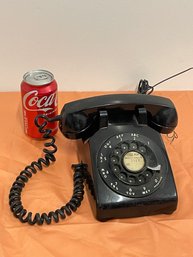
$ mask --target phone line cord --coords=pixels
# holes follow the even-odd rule
[[[59,209],[57,209],[48,213],[36,213],[33,216],[32,212],[28,212],[22,205],[21,196],[22,191],[28,181],[38,170],[42,170],[44,166],[48,166],[57,159],[54,156],[57,150],[57,146],[55,144],[55,138],[51,135],[52,130],[48,128],[45,128],[49,121],[53,121],[44,115],[40,115],[36,117],[35,122],[36,126],[39,128],[39,132],[43,134],[43,138],[50,139],[50,142],[43,143],[45,147],[43,150],[44,154],[44,158],[40,158],[36,161],[34,161],[22,171],[21,171],[19,176],[17,177],[10,190],[9,198],[9,202],[10,208],[16,218],[17,218],[23,223],[28,223],[32,225],[36,224],[41,225],[45,222],[45,223],[49,224],[53,221],[57,223],[60,218],[63,219],[75,212],[80,205],[83,199],[84,193],[84,183],[86,179],[87,175],[87,165],[83,163],[75,164],[71,166],[74,170],[73,179],[73,193],[71,199],[63,206]],[[38,122],[39,117],[46,120],[40,125]],[[52,150],[49,148],[53,148]]]

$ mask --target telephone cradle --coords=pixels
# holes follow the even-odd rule
[[[174,105],[171,100],[167,98],[149,95],[131,94],[114,94],[100,96],[79,100],[65,104],[60,115],[53,120],[59,120],[59,127],[63,135],[68,138],[77,140],[78,151],[79,159],[88,165],[86,173],[84,164],[84,179],[81,177],[81,189],[85,179],[87,182],[88,194],[92,209],[96,219],[103,221],[114,218],[122,218],[137,217],[146,215],[163,214],[169,214],[176,210],[178,197],[171,167],[164,144],[162,139],[160,133],[168,134],[172,132],[177,125],[177,113]],[[77,201],[77,208],[80,204],[77,199],[70,202],[64,208],[48,214],[36,214],[34,219],[32,219],[32,214],[22,210],[20,205],[14,205],[16,187],[21,181],[25,183],[26,178],[15,181],[10,192],[11,197],[10,206],[13,213],[23,222],[43,224],[44,220],[49,224],[52,219],[58,223],[58,217],[63,218],[62,211],[69,215],[68,211],[74,211],[77,209],[73,205]],[[51,146],[55,145],[55,139],[50,134],[50,130],[43,129],[44,136],[44,138],[51,138]],[[51,154],[52,158],[48,158],[47,162],[54,161],[53,155],[57,149],[55,148]],[[30,177],[23,173],[24,176]],[[77,186],[78,182],[73,185]],[[37,125],[41,129],[36,120]],[[28,214],[28,218],[24,217]]]

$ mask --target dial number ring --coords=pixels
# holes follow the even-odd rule
[[[101,176],[105,183],[114,191],[123,195],[135,198],[136,197],[143,197],[151,194],[158,189],[162,182],[167,172],[167,162],[161,148],[156,145],[152,140],[142,135],[137,134],[137,138],[132,135],[135,133],[124,133],[121,138],[116,135],[111,137],[103,143],[98,153],[97,157],[98,169]]]

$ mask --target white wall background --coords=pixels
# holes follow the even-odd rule
[[[0,0],[0,31],[1,35],[0,44],[0,91],[20,91],[19,86],[24,73],[32,69],[43,68],[53,72],[61,90],[77,90],[81,91],[88,90],[133,90],[141,78],[147,78],[152,85],[162,79],[193,65],[193,0],[187,0],[27,0]],[[193,70],[171,81],[159,86],[159,90],[168,90],[193,89]]]

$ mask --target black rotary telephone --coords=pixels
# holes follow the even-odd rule
[[[35,122],[39,129],[45,139],[50,139],[45,144],[44,152],[45,156],[32,163],[24,169],[16,179],[11,188],[9,198],[10,207],[13,213],[21,222],[36,223],[40,225],[44,223],[50,224],[52,220],[57,222],[69,215],[79,207],[83,198],[85,181],[88,188],[89,197],[94,214],[98,220],[103,221],[113,218],[122,218],[158,214],[163,213],[168,214],[173,212],[177,206],[177,194],[174,180],[169,160],[160,133],[170,134],[175,128],[177,124],[177,113],[173,103],[167,98],[149,95],[131,94],[116,94],[93,97],[76,101],[65,104],[60,115],[52,119],[47,118],[44,114],[36,118]],[[21,192],[26,183],[38,169],[40,170],[45,166],[49,166],[50,162],[55,161],[54,153],[56,152],[55,138],[51,134],[51,130],[47,127],[48,123],[54,121],[59,121],[59,127],[64,136],[70,139],[78,139],[79,154],[82,162],[72,166],[74,170],[74,187],[73,194],[69,202],[57,210],[41,214],[37,213],[34,215],[26,210],[22,205],[21,198]],[[39,118],[43,119],[43,123],[39,123]]]

